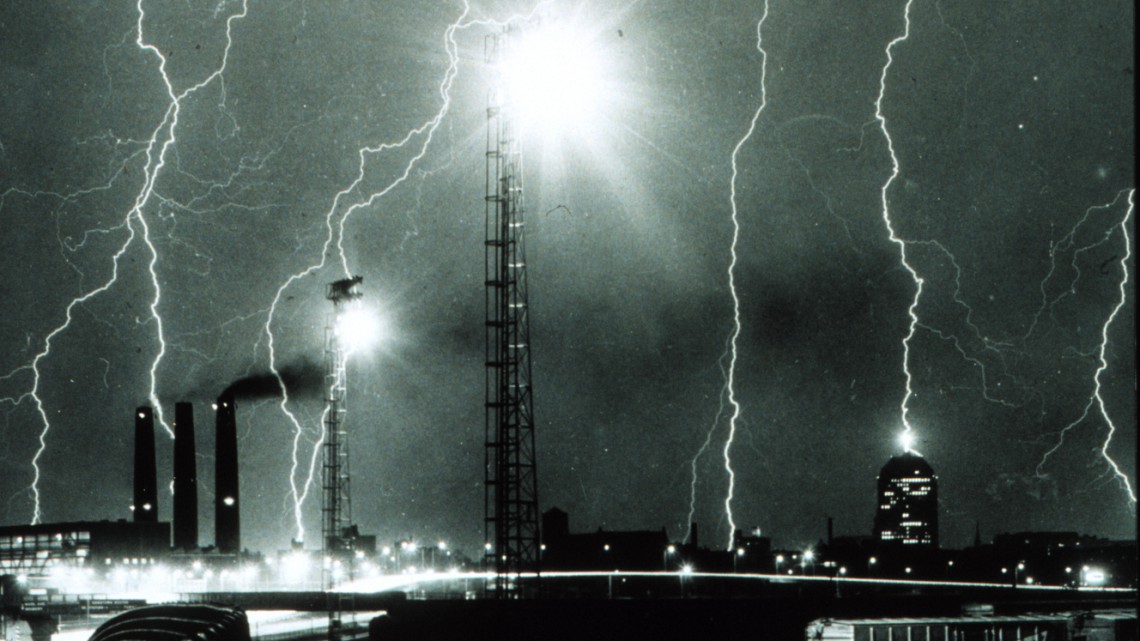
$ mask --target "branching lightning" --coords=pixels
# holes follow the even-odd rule
[[[183,100],[207,86],[223,75],[232,43],[232,28],[234,21],[246,17],[248,0],[243,0],[241,12],[229,16],[226,21],[227,43],[220,66],[205,79],[180,93],[176,92],[166,68],[167,59],[157,46],[146,42],[143,26],[146,16],[142,0],[138,0],[135,44],[139,49],[157,57],[159,70],[170,102],[159,124],[145,143],[144,181],[121,225],[128,230],[128,236],[112,256],[112,271],[110,277],[100,285],[71,300],[65,310],[65,321],[47,334],[42,350],[36,354],[31,363],[9,374],[30,369],[33,380],[31,389],[13,402],[18,403],[29,397],[34,402],[41,424],[38,440],[39,445],[32,459],[33,479],[29,489],[33,499],[33,525],[41,522],[43,516],[39,486],[41,475],[39,462],[46,450],[51,424],[40,395],[41,379],[40,365],[51,354],[52,341],[71,326],[75,309],[112,288],[118,280],[120,261],[137,238],[141,238],[151,254],[147,266],[154,292],[149,308],[156,330],[156,337],[159,347],[149,371],[150,379],[148,397],[162,426],[172,438],[174,433],[163,418],[162,407],[156,392],[158,370],[166,350],[162,319],[158,309],[161,301],[161,287],[157,271],[159,254],[150,237],[150,230],[144,212],[155,191],[155,185],[166,163],[166,154],[176,141],[176,132]],[[73,198],[85,192],[80,191],[66,198]]]
[[[718,407],[710,426],[706,434],[706,438],[690,462],[691,472],[691,478],[689,510],[684,529],[683,542],[688,543],[691,532],[689,525],[693,523],[696,511],[698,474],[697,470],[699,460],[711,443],[714,434],[724,413],[727,386],[723,386],[718,395]],[[722,378],[727,378],[728,374],[724,361],[729,357],[730,353],[728,344],[731,337],[726,340],[726,348],[718,362],[718,366],[721,371]]]
[[[881,106],[885,96],[889,70],[894,60],[892,52],[895,46],[909,38],[911,25],[910,18],[910,11],[913,0],[907,0],[904,11],[905,28],[903,34],[890,41],[885,50],[887,61],[882,69],[880,80],[880,89],[876,103],[875,116],[886,139],[892,165],[892,172],[881,188],[882,217],[889,233],[889,240],[899,246],[901,264],[912,277],[916,285],[915,294],[908,310],[910,322],[907,334],[902,342],[903,350],[903,370],[905,377],[905,393],[900,405],[900,412],[904,430],[901,439],[906,449],[911,450],[909,443],[914,443],[913,429],[909,421],[909,403],[914,394],[912,386],[913,378],[910,369],[910,343],[915,334],[919,324],[917,310],[923,289],[923,280],[909,263],[907,257],[907,243],[897,235],[890,217],[888,191],[900,172],[900,166]]]
[[[757,39],[757,49],[762,56],[761,71],[761,103],[752,116],[748,130],[735,146],[731,156],[732,171],[730,185],[730,201],[733,232],[730,248],[731,260],[727,270],[730,292],[733,299],[733,327],[729,344],[730,357],[725,384],[729,404],[732,408],[727,435],[723,451],[724,468],[728,476],[728,483],[724,506],[729,528],[727,548],[732,550],[736,526],[732,509],[735,487],[735,473],[731,461],[731,449],[734,441],[741,407],[735,396],[735,375],[738,356],[737,341],[741,332],[740,301],[736,287],[735,274],[738,259],[737,248],[740,232],[736,194],[736,185],[739,172],[737,161],[740,151],[755,131],[759,119],[766,106],[766,87],[767,53],[763,48],[762,29],[768,14],[768,4],[766,0],[763,14],[756,27]]]
[[[452,86],[458,74],[459,62],[459,46],[455,38],[458,32],[476,25],[485,26],[501,25],[526,17],[517,15],[504,22],[487,19],[469,19],[470,5],[464,0],[461,16],[445,29],[444,44],[449,61],[439,86],[440,107],[430,118],[395,142],[388,142],[358,149],[358,163],[355,178],[336,194],[324,217],[326,233],[319,261],[292,275],[279,287],[270,306],[264,329],[267,340],[271,370],[278,380],[282,395],[279,406],[293,426],[290,477],[290,495],[293,499],[296,540],[304,541],[303,507],[315,478],[320,451],[324,440],[322,414],[321,431],[313,443],[303,484],[299,482],[298,472],[301,465],[301,448],[305,430],[297,416],[288,406],[290,398],[278,368],[273,323],[277,308],[286,290],[296,282],[322,270],[327,266],[330,248],[335,245],[339,264],[346,278],[352,275],[343,243],[346,223],[354,212],[371,206],[407,180],[428,151],[435,133],[450,109]],[[354,202],[343,207],[342,202],[357,193],[366,176],[369,159],[390,151],[403,149],[418,139],[418,148],[399,175],[385,186],[369,193],[361,193]]]
[[[1101,455],[1128,496],[1130,508],[1135,509],[1137,498],[1132,482],[1108,452],[1117,428],[1108,411],[1101,393],[1102,387],[1101,376],[1108,367],[1106,354],[1109,342],[1109,330],[1121,310],[1127,302],[1128,261],[1131,256],[1131,245],[1127,226],[1134,209],[1134,189],[1128,189],[1127,194],[1128,207],[1119,224],[1112,227],[1098,243],[1075,250],[1073,259],[1074,266],[1078,254],[1105,242],[1119,229],[1124,245],[1124,254],[1118,261],[1121,271],[1121,279],[1119,285],[1119,299],[1101,328],[1099,345],[1097,351],[1097,367],[1093,377],[1093,391],[1078,417],[1068,424],[1058,433],[1057,442],[1045,453],[1036,470],[1038,477],[1045,477],[1043,469],[1050,457],[1062,447],[1067,433],[1087,420],[1094,405],[1107,428],[1107,433],[1100,449]],[[1090,213],[1096,209],[1108,209],[1117,203],[1125,192],[1121,192],[1112,203],[1089,209],[1084,216],[1062,241],[1071,247],[1076,230],[1087,220]],[[1044,281],[1042,285],[1043,304],[1035,319],[1035,323],[1048,304]],[[1073,291],[1071,285],[1065,293]],[[1051,268],[1049,276],[1054,274]]]

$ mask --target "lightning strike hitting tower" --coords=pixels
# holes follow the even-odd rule
[[[363,281],[361,275],[329,283],[325,297],[335,306],[326,326],[325,357],[326,361],[323,459],[322,474],[322,537],[324,548],[322,564],[322,587],[327,591],[331,590],[343,575],[351,579],[355,542],[354,530],[351,526],[351,509],[348,444],[344,421],[346,413],[346,354],[340,339],[341,320],[348,304],[362,296],[355,288]],[[341,638],[341,614],[346,608],[341,596],[330,592],[328,598],[329,640],[336,641]]]
[[[489,98],[486,160],[485,191],[485,498],[486,567],[496,569],[495,596],[506,597],[512,575],[539,570],[539,533],[531,375],[531,361],[524,239],[523,174],[521,150],[512,121],[511,105],[500,82]],[[498,66],[509,54],[512,26],[486,37],[486,62]]]

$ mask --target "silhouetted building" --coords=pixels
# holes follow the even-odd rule
[[[152,407],[142,406],[137,408],[135,418],[134,479],[133,501],[130,507],[135,522],[156,522],[158,518],[157,493],[157,481],[155,451],[154,420]]]
[[[569,535],[569,520],[568,513],[556,507],[553,507],[542,514],[541,529],[544,544],[555,544],[560,543],[566,539]]]
[[[1094,545],[1104,541],[1094,537],[1082,536],[1075,532],[1018,532],[996,534],[992,543],[999,552],[1011,558],[1018,555],[1047,556],[1061,552],[1067,549],[1071,550],[1086,545]]]
[[[219,552],[226,554],[235,554],[241,552],[240,527],[239,475],[235,403],[232,395],[224,394],[215,403],[216,422],[215,515],[215,544]]]
[[[195,550],[198,546],[198,497],[193,407],[191,403],[180,402],[175,405],[174,442],[174,459],[173,508],[174,548],[182,550]]]
[[[113,521],[53,523],[0,527],[0,574],[25,574],[29,576],[41,576],[54,567],[87,567],[103,571],[115,565],[151,565],[164,558],[169,553],[170,523],[160,522],[119,520]]]
[[[939,544],[938,535],[938,515],[937,478],[932,468],[923,457],[912,451],[891,458],[881,470],[878,479],[878,504],[874,522],[874,536],[880,546],[894,547],[937,548]]]
[[[663,569],[667,561],[669,541],[664,529],[647,531],[606,531],[600,528],[594,533],[569,534],[568,515],[556,507],[543,514],[542,570],[595,570],[599,571],[628,570],[657,571]]]
[[[771,538],[761,535],[760,528],[756,527],[749,535],[738,529],[734,531],[733,540],[733,548],[730,552],[733,556],[733,572],[769,572],[773,570]]]

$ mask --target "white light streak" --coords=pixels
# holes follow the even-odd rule
[[[29,488],[33,499],[32,524],[40,523],[43,516],[39,486],[41,475],[39,462],[46,450],[51,424],[40,393],[41,378],[40,365],[50,354],[53,340],[70,327],[75,309],[112,288],[118,280],[120,261],[137,238],[142,238],[150,253],[147,269],[155,292],[149,306],[151,318],[155,323],[158,351],[151,365],[148,397],[161,426],[173,439],[173,430],[166,424],[157,394],[157,373],[166,350],[162,319],[158,309],[161,299],[161,287],[157,271],[159,254],[150,237],[150,229],[144,210],[150,202],[158,179],[166,163],[166,153],[177,141],[176,133],[182,101],[222,76],[233,43],[232,32],[233,22],[247,15],[247,0],[243,0],[241,12],[229,16],[226,21],[227,42],[220,66],[200,82],[180,92],[176,92],[166,69],[167,60],[158,47],[145,41],[143,25],[146,15],[142,0],[137,1],[136,43],[138,48],[158,58],[158,68],[170,101],[161,120],[145,144],[144,181],[121,225],[128,230],[128,236],[112,256],[112,272],[110,277],[100,285],[73,299],[66,307],[64,322],[50,331],[44,341],[44,346],[28,366],[17,370],[31,369],[33,379],[32,388],[15,403],[31,397],[40,417],[41,427],[38,439],[38,447],[32,459],[33,479]]]
[[[887,61],[882,69],[880,79],[880,90],[876,101],[875,117],[887,142],[892,164],[892,172],[880,190],[882,210],[882,217],[889,233],[889,240],[899,246],[901,264],[911,276],[916,286],[915,293],[908,310],[910,321],[908,332],[902,342],[903,350],[903,370],[905,377],[905,392],[900,405],[900,412],[905,434],[909,434],[913,429],[909,421],[909,403],[914,394],[912,386],[913,378],[910,369],[910,341],[914,337],[919,322],[917,310],[923,289],[923,280],[907,260],[907,243],[896,234],[890,215],[888,193],[891,186],[900,173],[900,166],[882,109],[882,104],[886,91],[888,72],[894,60],[892,51],[895,46],[909,38],[911,24],[910,19],[910,11],[913,0],[907,0],[904,11],[905,28],[903,34],[890,41],[885,50]]]
[[[459,69],[459,47],[455,37],[458,32],[476,25],[500,27],[507,23],[486,19],[469,19],[470,5],[464,0],[461,15],[444,32],[444,46],[449,61],[438,87],[441,107],[419,126],[407,132],[397,141],[362,147],[357,150],[358,161],[355,178],[335,195],[323,218],[326,234],[318,261],[289,277],[275,292],[264,327],[269,353],[269,367],[277,379],[282,396],[279,406],[293,426],[290,475],[290,495],[293,499],[296,540],[304,541],[303,507],[315,478],[318,457],[324,440],[323,413],[317,433],[321,435],[313,442],[309,458],[308,470],[303,482],[298,481],[300,449],[305,430],[300,421],[289,407],[290,398],[277,366],[276,343],[273,327],[278,305],[289,288],[297,282],[326,268],[331,248],[335,243],[339,263],[345,277],[353,275],[343,243],[346,223],[353,213],[371,206],[405,182],[428,151],[435,133],[450,110],[451,90]],[[370,193],[358,193],[366,177],[369,160],[391,150],[400,150],[410,145],[418,140],[418,147],[400,175],[386,185]],[[342,201],[349,201],[355,195],[354,203],[343,205]],[[522,16],[515,16],[507,22],[517,20]]]
[[[1109,343],[1109,331],[1114,321],[1127,301],[1128,267],[1127,263],[1131,256],[1131,245],[1127,226],[1134,209],[1134,188],[1127,191],[1128,208],[1120,223],[1110,230],[1109,235],[1119,228],[1123,240],[1125,251],[1118,263],[1121,270],[1121,279],[1119,285],[1119,299],[1101,328],[1101,339],[1097,354],[1097,368],[1093,377],[1093,391],[1079,416],[1059,431],[1057,443],[1045,453],[1036,470],[1038,477],[1044,477],[1043,469],[1050,456],[1057,452],[1063,444],[1067,433],[1087,420],[1094,404],[1107,428],[1107,433],[1100,449],[1101,456],[1105,461],[1127,495],[1130,509],[1135,510],[1137,499],[1132,482],[1108,452],[1117,428],[1108,411],[1101,393],[1102,387],[1101,376],[1108,367],[1106,354]],[[1102,207],[1107,208],[1116,203],[1124,192],[1121,192],[1113,202]],[[1087,218],[1091,208],[1077,225],[1078,228]],[[1075,226],[1067,238],[1071,239],[1076,230]],[[1044,295],[1044,283],[1042,289]]]
[[[736,185],[739,172],[737,161],[739,152],[755,131],[760,116],[766,106],[766,87],[767,53],[763,48],[762,31],[763,25],[768,16],[768,2],[765,0],[764,11],[756,26],[757,42],[756,46],[762,57],[761,72],[761,104],[753,114],[748,130],[735,146],[731,156],[732,174],[730,184],[730,200],[733,229],[732,241],[730,246],[731,260],[727,271],[730,291],[733,301],[733,328],[729,345],[731,354],[725,386],[729,403],[732,408],[727,435],[723,450],[724,468],[728,476],[728,484],[724,502],[725,511],[729,527],[727,549],[732,550],[733,538],[736,528],[732,507],[735,490],[735,473],[731,461],[731,450],[735,437],[738,420],[741,414],[741,407],[735,396],[735,374],[738,357],[737,341],[741,331],[740,302],[736,287],[735,272],[738,259],[737,248],[740,230],[736,197]]]
[[[691,461],[691,477],[689,511],[684,525],[683,542],[688,543],[691,535],[691,525],[694,521],[696,509],[698,474],[697,466],[701,457],[710,445],[713,435],[717,428],[724,411],[727,386],[723,386],[718,396],[718,407],[711,424],[706,433],[706,438]],[[717,361],[723,378],[727,379],[727,372],[724,361],[729,357],[730,336],[726,341],[725,350]]]

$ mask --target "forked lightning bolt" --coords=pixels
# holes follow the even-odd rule
[[[371,206],[407,180],[417,165],[427,153],[436,131],[450,109],[451,89],[458,74],[459,62],[459,46],[455,39],[457,32],[475,26],[501,26],[526,16],[516,16],[504,22],[487,19],[469,19],[470,5],[464,0],[461,16],[445,30],[444,43],[449,62],[438,88],[441,103],[437,112],[421,125],[411,130],[398,140],[360,148],[355,178],[335,195],[324,217],[326,233],[319,261],[292,275],[279,287],[272,301],[264,329],[267,339],[271,370],[277,378],[282,395],[279,406],[293,426],[290,478],[290,495],[293,499],[296,540],[304,541],[303,507],[315,477],[319,455],[324,439],[324,416],[321,417],[321,430],[310,451],[304,482],[299,484],[301,448],[305,430],[300,421],[290,408],[288,392],[277,366],[276,346],[273,323],[277,308],[286,290],[295,283],[327,267],[330,248],[335,245],[340,265],[345,277],[353,276],[343,242],[347,221],[354,212]],[[418,140],[418,147],[400,175],[383,187],[369,193],[357,193],[366,176],[369,159],[410,145]],[[341,203],[355,197],[351,205]]]
[[[1043,469],[1049,458],[1061,448],[1067,433],[1088,420],[1094,405],[1107,428],[1107,433],[1099,452],[1128,496],[1130,506],[1134,511],[1137,500],[1136,493],[1131,481],[1108,452],[1117,428],[1106,407],[1102,393],[1101,376],[1108,367],[1107,354],[1110,328],[1127,301],[1128,261],[1131,256],[1131,246],[1128,227],[1134,208],[1134,188],[1127,192],[1128,209],[1119,224],[1112,227],[1101,241],[1093,246],[1104,243],[1116,230],[1120,230],[1125,251],[1118,263],[1121,270],[1121,279],[1119,285],[1119,298],[1101,329],[1101,338],[1097,353],[1097,367],[1093,379],[1093,391],[1079,416],[1059,431],[1057,443],[1045,453],[1037,468],[1037,476],[1044,477]],[[1100,207],[1090,208],[1065,239],[1070,245],[1077,229],[1086,220],[1093,209],[1110,209],[1125,192],[1121,192],[1113,202]],[[1074,252],[1074,262],[1077,254],[1088,246]],[[1041,288],[1044,294],[1044,282]]]
[[[727,272],[730,292],[733,300],[733,327],[728,347],[730,357],[725,384],[728,401],[732,409],[726,438],[723,450],[724,468],[728,476],[728,483],[724,505],[729,528],[727,548],[732,550],[736,528],[732,507],[735,489],[735,472],[732,466],[731,453],[741,412],[741,407],[735,395],[735,375],[738,358],[738,340],[741,330],[740,300],[737,292],[735,275],[738,259],[737,248],[740,232],[738,212],[736,185],[739,174],[738,165],[738,155],[755,130],[759,119],[766,106],[766,86],[767,52],[763,49],[762,28],[768,14],[768,2],[765,0],[764,11],[756,26],[757,48],[762,57],[761,70],[761,103],[752,116],[749,127],[734,148],[731,157],[730,205],[733,231],[730,249],[731,259]]]
[[[887,61],[882,69],[880,80],[880,90],[876,101],[875,117],[886,140],[891,159],[892,172],[881,188],[882,217],[889,233],[889,240],[898,245],[900,252],[900,262],[913,279],[916,285],[915,293],[908,310],[910,322],[907,334],[902,341],[903,351],[903,370],[905,377],[905,392],[900,405],[900,412],[904,430],[901,440],[908,451],[913,440],[913,429],[909,421],[909,402],[913,395],[913,378],[910,369],[910,343],[916,332],[919,322],[917,310],[923,289],[923,280],[907,260],[907,243],[896,234],[890,215],[888,193],[891,186],[900,173],[900,166],[882,109],[882,105],[886,91],[888,73],[894,59],[892,51],[896,45],[907,40],[910,32],[910,11],[913,0],[908,0],[904,9],[905,30],[903,34],[890,41],[885,50]]]
[[[128,231],[127,238],[112,256],[112,272],[109,278],[102,284],[73,299],[66,307],[64,322],[47,334],[43,348],[24,369],[30,369],[33,379],[32,388],[15,402],[31,397],[41,420],[38,449],[32,459],[33,479],[29,489],[33,498],[33,525],[42,521],[42,510],[39,483],[41,476],[39,462],[45,451],[51,426],[40,393],[41,378],[40,365],[50,354],[53,340],[70,327],[75,309],[112,288],[117,281],[121,260],[136,239],[141,238],[151,254],[146,267],[155,291],[149,308],[156,329],[156,339],[160,346],[149,370],[150,380],[148,397],[162,426],[172,438],[173,432],[163,418],[162,407],[156,393],[158,370],[166,350],[162,319],[158,309],[161,301],[161,287],[157,272],[158,252],[150,238],[150,229],[144,212],[154,193],[156,183],[166,163],[166,154],[175,141],[182,101],[221,77],[225,69],[232,42],[233,21],[246,17],[248,0],[243,0],[241,12],[229,16],[226,21],[227,44],[219,67],[202,81],[177,93],[166,70],[167,60],[157,46],[146,42],[143,26],[146,16],[142,0],[138,0],[135,44],[139,49],[158,58],[158,68],[170,101],[162,119],[145,143],[145,159],[143,183],[122,223]]]
[[[724,413],[725,399],[727,392],[727,386],[723,386],[718,395],[718,407],[710,426],[705,439],[690,463],[691,471],[691,477],[689,511],[685,524],[683,542],[688,544],[692,528],[688,526],[693,523],[696,511],[698,475],[698,462],[711,443],[714,434]],[[717,363],[723,378],[727,379],[727,370],[725,366],[725,360],[729,357],[730,353],[728,346],[731,336],[726,341],[726,347]]]

